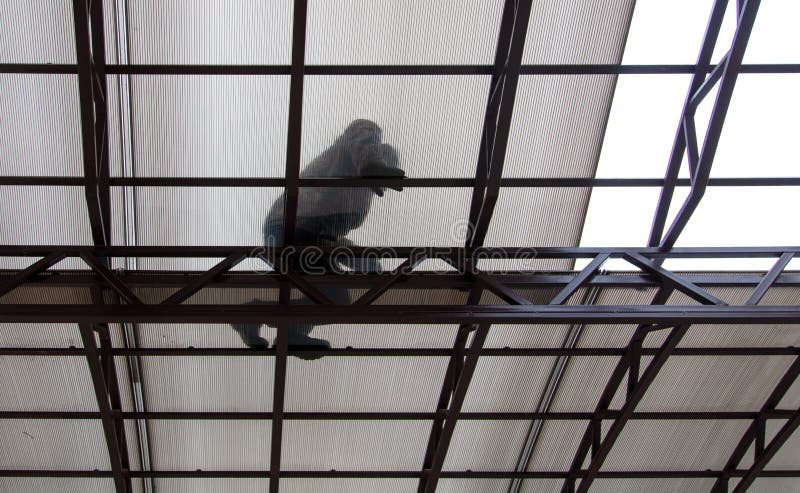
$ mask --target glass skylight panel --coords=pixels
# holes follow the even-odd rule
[[[320,2],[309,2],[306,53],[306,64],[332,64],[359,65],[489,64],[493,60],[503,4],[502,0],[442,0],[434,2],[419,2],[411,0],[380,2],[369,0],[336,0]]]

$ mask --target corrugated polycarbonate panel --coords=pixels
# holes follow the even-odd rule
[[[531,357],[500,356],[480,358],[466,396],[463,411],[500,411],[523,412],[533,410],[545,386],[552,365],[555,358],[551,357]]]
[[[284,424],[283,438],[282,469],[289,470],[417,470],[421,469],[431,425],[428,421],[304,421],[286,420]]]
[[[137,324],[138,334],[138,342],[140,347],[183,348],[187,347],[206,348],[235,348],[244,347],[242,340],[229,324]],[[274,341],[275,329],[264,325],[261,329],[261,336]]]
[[[502,190],[487,235],[486,246],[508,247],[537,246],[576,246],[579,241],[590,193],[589,188],[540,188],[526,189],[508,188]],[[543,268],[566,269],[571,267],[571,259],[558,259],[546,260],[542,259]]]
[[[458,420],[444,465],[444,470],[478,470],[482,471],[491,470],[513,470],[524,441],[528,423],[524,421],[492,421]]]
[[[245,177],[282,177],[285,172],[289,89],[289,76],[174,76],[148,75],[130,77],[134,168],[136,176]],[[109,112],[111,175],[121,176],[120,151],[120,106],[111,100]],[[109,76],[109,89],[116,90],[121,76]]]
[[[336,324],[315,327],[312,336],[330,341],[332,347],[377,348],[452,348],[458,328],[457,326],[400,324],[382,325],[349,324],[345,325]]]
[[[139,245],[259,245],[263,243],[262,225],[268,208],[281,191],[273,188],[189,188],[137,187],[137,237]],[[161,259],[162,264],[171,264],[174,268],[194,268],[191,262],[178,259]],[[157,264],[154,258],[151,266],[142,268],[154,268]],[[117,238],[113,244],[121,244],[123,239]]]
[[[620,357],[592,356],[586,357],[571,357],[568,362],[551,406],[552,411],[567,411],[584,412],[594,411],[607,382]]]
[[[496,324],[491,327],[484,346],[488,348],[509,347],[514,348],[561,347],[565,336],[569,326],[545,325],[512,325]]]
[[[92,244],[83,187],[17,186],[0,187],[0,241],[6,244],[73,245],[81,245]]]
[[[3,356],[0,360],[0,393],[3,397],[0,401],[0,409],[18,411],[97,411],[97,403],[94,393],[86,359],[80,356]]]
[[[392,305],[396,304],[409,305],[423,305],[444,304],[461,305],[466,304],[468,297],[468,292],[464,291],[444,289],[390,289],[372,304],[379,305]],[[350,298],[356,299],[355,295]]]
[[[534,1],[528,26],[523,62],[527,64],[569,64],[618,63],[621,58],[634,5],[634,0],[608,1],[596,5],[580,2],[562,2],[557,0]]]
[[[391,493],[412,493],[416,491],[419,483],[419,479],[380,479],[376,478],[328,479],[302,478],[304,479],[280,479],[280,492],[286,493],[331,492],[366,493],[380,492]]]
[[[290,357],[287,366],[285,410],[290,411],[353,411],[357,412],[386,411],[431,412],[435,410],[448,361],[446,357],[429,358],[421,357],[329,357],[308,361]]]
[[[91,303],[91,294],[89,288],[85,288],[66,286],[61,287],[45,286],[23,286],[17,288],[0,298],[0,304],[78,304]],[[10,265],[9,268],[23,269],[27,267],[30,262],[26,262],[21,265]],[[76,263],[82,261],[76,259]]]
[[[260,421],[238,420],[227,421],[215,420],[186,420],[182,421],[162,420],[153,420],[148,422],[148,430],[152,467],[156,470],[244,470],[251,471],[269,469],[271,439],[271,422],[267,420]]]
[[[154,482],[154,490],[160,493],[211,493],[226,492],[249,493],[262,493],[268,490],[269,486],[269,479],[259,479],[227,478],[223,479],[215,478],[190,478],[184,479],[162,478],[157,478],[153,480]],[[285,491],[282,479],[281,484],[281,491]]]
[[[800,465],[800,429],[796,429],[782,446],[765,467],[765,470],[797,470]],[[787,422],[787,420],[768,420],[766,423],[765,444],[769,444],[770,442]],[[747,459],[747,463],[752,464],[752,449]]]
[[[590,489],[592,492],[611,493],[629,492],[672,493],[699,492],[710,491],[714,484],[714,479],[706,478],[676,479],[669,478],[647,479],[609,478],[600,478],[594,480]],[[575,486],[579,485],[578,481]]]
[[[75,176],[83,174],[80,132],[80,119],[77,77],[72,75],[7,74],[0,74],[0,111],[4,116],[0,121],[0,151],[3,156],[2,175],[39,176]]]
[[[39,323],[0,323],[0,347],[50,347],[54,348],[75,347],[83,347],[82,340],[77,325],[71,324]]]
[[[563,485],[563,480],[559,479],[525,479],[521,484],[520,493],[559,493]],[[498,493],[503,493],[508,491],[504,489],[502,490],[498,490]]]
[[[744,420],[661,421],[633,420],[626,424],[601,469],[605,471],[624,470],[702,470],[706,469],[719,470],[723,468],[731,453],[750,423]],[[604,435],[611,425],[612,421],[603,421]]]
[[[717,356],[691,357],[687,356],[671,356],[661,369],[637,408],[641,411],[667,410],[672,411],[707,411],[723,409],[730,411],[754,411],[760,409],[767,397],[793,361],[794,357]],[[624,389],[615,396],[611,407],[620,407],[624,401]]]
[[[286,64],[290,61],[292,17],[292,3],[288,0],[254,3],[247,0],[224,1],[220,0],[182,0],[163,3],[156,0],[103,0],[104,4],[107,58],[110,64],[116,62],[117,36],[126,33],[130,64],[234,64],[257,65]],[[118,29],[118,24],[125,27]]]
[[[3,493],[24,492],[43,492],[48,491],[66,493],[106,493],[114,490],[114,486],[113,479],[109,478],[16,478],[4,477],[0,479],[0,489]]]
[[[274,357],[189,357],[142,357],[142,370],[147,407],[151,411],[271,411],[273,399],[272,392],[274,380]]]
[[[751,493],[797,493],[798,489],[798,478],[768,478],[762,477],[756,479],[748,489],[747,491]],[[730,485],[729,492],[733,489],[738,482],[738,478],[731,478],[729,485]]]
[[[306,76],[304,84],[302,163],[306,164],[315,158],[342,134],[351,121],[358,119],[372,119],[382,130],[382,141],[396,148],[401,166],[409,177],[474,177],[476,168],[490,80],[487,76]]]
[[[385,3],[368,0],[336,0],[323,2],[310,2],[308,16],[306,62],[310,64],[474,64],[491,64],[494,57],[503,4],[503,0],[446,0],[434,2],[407,0]]]
[[[800,131],[800,124],[796,117],[800,110],[800,98],[796,97],[795,89],[800,83],[800,74],[743,74],[738,77],[713,164],[712,177],[796,177],[800,175],[793,149],[794,138]]]
[[[16,420],[0,420],[0,468],[5,469],[100,470],[110,470],[108,451],[100,420]]]
[[[520,77],[514,109],[507,153],[503,173],[503,177],[590,177],[594,175],[614,87],[615,75],[537,75]]]
[[[27,0],[1,0],[0,11],[4,13],[0,18],[0,31],[3,35],[0,39],[0,63],[41,63],[64,64],[75,63],[75,48],[72,3],[65,0],[44,2],[31,2]]]
[[[565,471],[569,470],[579,444],[588,425],[588,422],[571,420],[563,421],[547,420],[543,424],[528,465],[528,471]]]

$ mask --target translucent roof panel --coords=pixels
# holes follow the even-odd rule
[[[668,479],[664,478],[654,479],[604,478],[598,478],[592,483],[591,492],[608,493],[615,493],[623,491],[628,492],[642,492],[646,491],[651,492],[676,493],[692,491],[695,492],[710,491],[714,484],[714,480],[706,478],[682,479]]]
[[[450,446],[444,464],[444,470],[481,470],[508,471],[514,469],[518,456],[523,444],[529,423],[525,421],[501,421],[463,420],[457,422]]]
[[[288,361],[287,367],[285,409],[289,411],[348,411],[361,412],[376,411],[409,412],[431,412],[435,409],[448,362],[447,357],[325,357],[311,362],[292,357]]]
[[[624,64],[692,64],[696,62],[713,4],[713,0],[678,0],[667,2],[656,0],[637,1],[630,27],[623,59]],[[735,26],[735,4],[729,4],[714,54],[713,61],[719,60],[729,46]]]
[[[544,75],[520,77],[514,109],[505,165],[503,171],[503,177],[590,177],[594,175],[614,87],[615,77],[610,75]]]
[[[115,0],[103,0],[104,6],[107,60],[111,63],[117,63],[118,36],[126,38],[129,51],[126,63],[137,64],[246,64],[255,65],[286,64],[290,61],[292,17],[292,3],[288,0],[254,3],[244,0],[221,2],[217,0],[187,0],[171,1],[165,4],[156,0],[129,0],[123,4],[127,10],[118,12]]]
[[[148,411],[271,411],[273,399],[272,392],[273,386],[274,358],[242,357],[141,357],[144,388],[144,393],[147,397]],[[125,365],[124,358],[116,358],[117,368]]]
[[[0,479],[0,491],[60,491],[66,493],[104,493],[109,491],[113,491],[114,487],[113,479],[109,478],[21,478],[4,477]]]
[[[800,99],[796,90],[800,82],[800,74],[742,74],[738,78],[720,139],[711,174],[716,177],[800,177],[800,160],[796,152],[795,139],[800,133]],[[763,2],[766,6],[772,2]]]
[[[368,119],[374,121],[382,130],[382,141],[396,148],[400,164],[408,177],[474,177],[490,81],[489,76],[310,76],[305,78],[303,114],[302,159],[303,166],[310,162],[331,145],[354,119]]]
[[[666,170],[685,99],[689,88],[690,75],[662,75],[625,74],[618,77],[596,173],[597,178],[663,178]]]
[[[304,479],[280,479],[280,491],[288,493],[306,493],[312,491],[336,491],[361,492],[412,493],[416,491],[419,484],[419,479],[391,479],[369,478],[333,479],[302,478]]]
[[[4,13],[0,18],[0,31],[3,35],[0,39],[0,63],[40,63],[63,64],[75,63],[75,49],[72,4],[66,1],[45,2],[40,3],[23,0],[1,0],[0,9]]]
[[[109,76],[108,86],[113,89],[109,104],[109,137],[112,176],[122,176],[122,154],[124,142],[133,140],[133,168],[135,176],[242,177],[281,177],[285,173],[289,90],[289,78],[282,76],[148,76],[130,76],[130,108],[121,107],[117,87],[124,76]],[[132,135],[124,134],[123,123],[129,117]]]
[[[286,420],[283,426],[283,449],[281,468],[287,470],[417,470],[421,468],[432,423],[425,421],[365,421],[345,420],[341,421],[325,420],[310,421]]]
[[[83,245],[92,244],[84,191],[82,187],[18,186],[0,186],[0,241],[6,244]]]
[[[744,58],[744,63],[800,63],[800,54],[797,49],[800,44],[800,34],[796,28],[795,20],[800,17],[800,4],[792,0],[772,0],[761,3]]]
[[[104,437],[100,420],[47,420],[14,419],[0,421],[0,469],[7,470],[12,469],[89,470],[110,470],[108,451]],[[27,409],[41,409],[33,406]]]
[[[566,471],[570,469],[572,461],[577,451],[580,441],[588,426],[588,422],[573,420],[547,420],[543,424],[535,447],[528,464],[528,471]]]
[[[5,74],[0,74],[0,111],[4,115],[0,122],[0,152],[3,156],[3,175],[34,176],[79,176],[83,174],[83,162],[81,148],[77,77],[72,75]]]
[[[429,3],[410,0],[382,3],[366,0],[336,0],[323,2],[309,2],[306,53],[306,64],[416,64],[489,64],[493,61],[503,5],[502,0],[446,0]]]
[[[630,0],[617,1],[611,0],[595,5],[579,2],[562,2],[558,0],[544,0],[534,2],[528,26],[523,62],[527,64],[568,64],[619,63],[632,13],[634,2]]]

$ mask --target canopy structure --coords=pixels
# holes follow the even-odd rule
[[[2,0],[0,54],[0,383],[0,491],[162,492],[211,491],[487,492],[796,491],[800,488],[800,236],[788,221],[800,183],[796,154],[799,59],[790,0],[606,1],[590,6],[554,0],[396,1],[355,0],[254,2],[119,0]],[[306,175],[301,172],[356,119],[372,119],[397,153],[406,178]],[[376,190],[367,218],[347,235],[347,245],[304,243],[303,191]],[[298,268],[299,258],[338,259],[345,253],[356,259],[374,258],[383,271],[312,272]],[[273,202],[278,204],[281,245],[264,247],[262,226]],[[247,347],[230,325],[258,324],[268,347]],[[292,345],[292,330],[304,323],[332,347]]]

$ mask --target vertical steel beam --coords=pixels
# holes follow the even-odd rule
[[[277,328],[275,343],[276,352],[275,359],[273,397],[270,462],[269,477],[269,493],[279,493],[279,486],[282,451],[282,437],[287,365],[288,361],[288,332],[289,328],[286,323],[280,323]],[[279,303],[288,306],[291,298],[291,287],[286,283],[282,283],[280,288]]]
[[[285,173],[286,183],[284,195],[283,245],[293,245],[299,194],[299,177],[301,161],[302,121],[304,78],[305,65],[304,60],[306,40],[307,9],[308,5],[307,0],[294,0],[292,52],[288,129],[286,169]]]
[[[476,219],[469,231],[467,247],[476,248],[483,245],[500,191],[500,185],[506,154],[520,70],[532,4],[532,0],[506,1],[506,9],[504,13],[504,22],[509,8],[513,13],[513,24],[510,33],[501,31],[501,35],[510,36],[507,54],[497,53],[496,66],[503,56],[504,65],[501,85],[491,89],[498,92],[496,125],[484,123],[484,138],[489,130],[494,129],[494,134],[489,136],[487,143],[492,142],[488,149],[481,148],[482,159],[486,158],[485,153],[489,152],[486,170],[487,181],[485,193]],[[487,118],[494,116],[491,104],[487,111]],[[483,171],[479,163],[478,176],[483,176]],[[506,44],[502,38],[498,43],[498,48]],[[481,187],[476,182],[476,192]]]
[[[79,104],[81,116],[81,128],[83,159],[85,180],[85,195],[94,245],[108,245],[110,241],[110,228],[108,210],[108,199],[103,197],[109,190],[101,191],[101,183],[107,185],[107,176],[103,179],[103,173],[108,171],[106,154],[106,163],[102,164],[103,154],[98,154],[98,149],[104,149],[103,140],[105,136],[105,102],[99,93],[101,84],[97,82],[99,76],[96,70],[97,65],[94,58],[98,48],[92,46],[92,31],[90,25],[90,12],[88,0],[73,0],[74,25],[78,71]],[[101,117],[96,116],[102,99]],[[102,123],[101,135],[98,135],[98,127]],[[104,61],[100,60],[102,66]]]
[[[669,160],[664,182],[655,215],[648,244],[652,246],[659,246],[662,237],[677,181],[684,153],[687,145],[683,123],[688,115],[694,115],[693,108],[697,106],[693,101],[693,97],[705,82],[706,78],[729,0],[716,0],[712,9],[701,49],[696,63],[696,67],[684,105]]]
[[[749,488],[768,463],[798,428],[800,425],[800,409],[798,409],[783,427],[779,431],[762,453],[756,457],[752,466],[745,474],[734,489],[733,493],[743,493]]]
[[[731,48],[723,63],[724,67],[719,83],[719,87],[702,148],[696,166],[696,171],[689,195],[666,233],[660,241],[660,246],[668,248],[673,246],[699,204],[705,192],[710,176],[711,168],[718,145],[725,119],[729,108],[738,74],[761,0],[747,0],[741,10]],[[684,118],[694,118],[694,108],[691,113]]]
[[[442,469],[466,394],[477,364],[479,355],[487,337],[490,326],[489,324],[480,324],[476,330],[462,368],[458,377],[435,450],[430,466],[424,469],[418,489],[418,493],[435,493]]]
[[[117,493],[129,493],[129,486],[123,465],[121,449],[110,402],[110,397],[96,341],[94,332],[89,324],[79,324],[80,331],[94,388],[107,445],[111,467],[112,468],[115,487]]]

